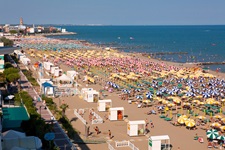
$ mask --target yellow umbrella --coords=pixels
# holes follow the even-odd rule
[[[216,122],[214,123],[212,123],[211,126],[214,127],[221,127],[221,124]]]
[[[176,105],[172,103],[168,103],[167,105],[168,107],[172,107]]]
[[[190,106],[192,104],[184,102],[183,105],[183,106],[186,105],[186,106]]]
[[[201,102],[198,100],[193,100],[192,103],[200,104],[199,103]]]
[[[222,118],[221,121],[224,122],[225,122],[225,118]]]
[[[220,129],[224,131],[225,130],[225,126],[221,126]]]
[[[173,102],[178,103],[182,102],[181,101],[180,99],[176,98],[175,99],[174,97]]]
[[[197,118],[201,120],[206,119],[206,117],[204,116],[197,116]]]
[[[214,118],[219,119],[221,119],[223,117],[219,115],[215,115]]]
[[[207,99],[206,102],[206,104],[214,104],[215,100],[213,99]]]
[[[164,104],[168,104],[169,102],[166,100],[162,100],[163,105]]]
[[[205,103],[204,102],[200,102],[199,105],[204,105]]]
[[[187,118],[186,114],[185,116],[180,116],[177,121],[179,122],[177,123],[184,124],[187,119]]]
[[[191,127],[195,126],[195,121],[192,119],[187,119],[186,121],[185,119],[185,124],[187,127]]]
[[[218,101],[214,101],[213,105],[214,104],[215,105],[219,105],[222,104]]]

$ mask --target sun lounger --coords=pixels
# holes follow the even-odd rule
[[[213,148],[213,143],[212,142],[208,142],[208,148]]]
[[[173,117],[171,118],[164,118],[165,121],[170,121],[174,118]]]

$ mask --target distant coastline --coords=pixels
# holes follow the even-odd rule
[[[72,32],[64,32],[62,33],[42,33],[37,35],[48,36],[55,36],[68,35],[74,35],[78,33]]]

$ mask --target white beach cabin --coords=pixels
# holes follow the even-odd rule
[[[97,107],[98,111],[108,111],[110,107],[111,109],[112,105],[112,100],[110,99],[106,100],[98,100],[98,104]]]
[[[48,70],[49,72],[51,69],[52,66],[53,68],[54,64],[50,62],[45,62],[43,63],[44,65],[44,69]]]
[[[92,90],[90,91],[86,91],[84,96],[84,100],[86,100],[88,102],[98,102],[99,98],[99,92],[95,91],[97,90]]]
[[[171,149],[170,144],[170,139],[168,135],[163,135],[159,136],[150,136],[148,144],[148,150],[161,150],[162,148],[166,150],[170,150]]]
[[[123,120],[124,112],[124,107],[113,107],[115,108],[111,108],[109,109],[109,113],[108,117],[110,121],[117,120]]]
[[[68,77],[69,77],[74,80],[75,80],[75,78],[78,74],[78,72],[74,71],[67,71],[66,73]]]
[[[127,124],[127,134],[130,136],[135,136],[144,135],[145,128],[146,122],[143,120],[139,120],[135,121],[129,121]]]

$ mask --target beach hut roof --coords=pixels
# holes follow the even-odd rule
[[[53,85],[48,82],[45,82],[41,85],[44,87],[53,87]]]
[[[71,81],[71,77],[70,79],[67,75],[63,74],[63,75],[57,78],[54,79],[57,81],[61,81],[59,80],[64,81]]]

